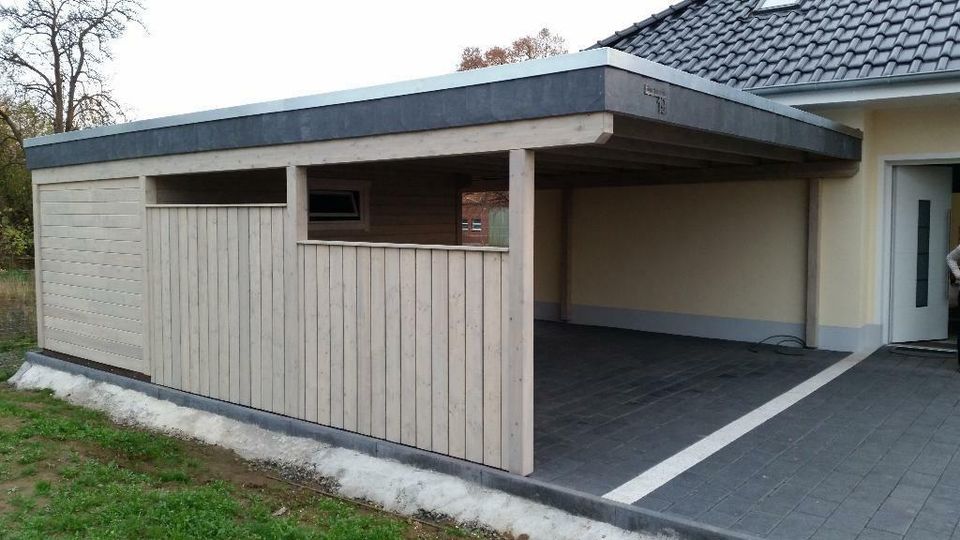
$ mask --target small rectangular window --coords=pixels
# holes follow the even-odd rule
[[[930,230],[931,200],[919,200],[918,209],[917,258],[916,269],[917,273],[916,282],[916,307],[928,307],[929,298],[930,239]]]
[[[360,192],[349,190],[314,190],[309,193],[309,213],[311,221],[356,221],[360,219]]]
[[[356,180],[338,180],[330,179],[308,178],[308,216],[311,231],[318,230],[366,230],[369,225],[369,203],[370,189],[369,182]]]
[[[467,219],[462,219],[461,224],[461,230],[464,231],[468,231],[469,229],[469,220]]]
[[[482,230],[482,226],[481,219],[478,218],[474,218],[472,224],[472,230],[475,231],[480,231]]]

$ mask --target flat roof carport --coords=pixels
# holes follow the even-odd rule
[[[610,49],[596,49],[582,53],[383,86],[94,128],[30,139],[25,144],[29,167],[35,170],[154,157],[362,139],[397,134],[421,134],[421,147],[402,151],[382,148],[380,156],[358,152],[348,155],[324,152],[323,146],[315,146],[319,164],[472,154],[514,148],[520,141],[507,135],[526,128],[534,132],[528,148],[554,148],[544,154],[543,174],[549,177],[566,176],[568,172],[609,173],[611,169],[623,173],[612,177],[619,181],[636,180],[633,171],[647,171],[643,176],[668,181],[692,176],[674,169],[730,168],[722,173],[695,173],[692,177],[751,175],[810,177],[849,175],[852,163],[860,159],[861,134],[856,130],[823,118]],[[461,140],[437,146],[430,132],[446,133]],[[489,135],[506,144],[498,146],[495,141],[479,141]],[[560,150],[586,144],[588,149]],[[231,166],[247,168],[242,159]]]
[[[861,149],[860,132],[834,122],[615,51],[595,50],[578,54],[392,85],[58,134],[27,141],[26,154],[36,184],[149,177],[286,167],[287,202],[282,226],[299,242],[302,225],[307,173],[312,166],[358,174],[440,172],[469,177],[475,188],[510,190],[511,218],[508,289],[501,298],[509,308],[510,332],[503,344],[504,431],[510,430],[502,468],[527,475],[533,467],[533,298],[533,223],[534,181],[537,187],[602,186],[751,179],[848,177],[856,172]],[[292,306],[296,304],[296,270],[292,270],[284,299]],[[284,244],[284,260],[295,269],[297,244]],[[286,339],[296,350],[296,330],[289,330]]]

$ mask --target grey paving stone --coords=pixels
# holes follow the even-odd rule
[[[748,512],[756,503],[756,501],[742,497],[738,495],[728,495],[717,503],[711,510],[739,518]]]
[[[641,507],[656,511],[662,511],[668,508],[672,503],[672,501],[658,498],[651,495],[642,499],[636,504]]]
[[[934,533],[939,537],[949,537],[952,533],[960,520],[960,504],[953,500],[935,497],[930,497],[924,504],[910,528]]]
[[[939,476],[912,471],[909,471],[901,478],[900,485],[905,485],[931,489],[935,487],[939,480]]]
[[[767,535],[781,521],[782,517],[755,511],[750,511],[738,520],[732,527],[735,530],[743,531],[751,534],[763,536]]]
[[[840,503],[817,498],[812,496],[806,496],[797,507],[797,511],[825,518],[829,516],[836,510]]]
[[[811,540],[855,540],[859,533],[860,532],[854,532],[846,531],[824,527],[820,527],[811,538]]]
[[[857,485],[863,481],[863,477],[855,474],[838,472],[834,472],[809,493],[812,496],[826,500],[840,502],[846,499]]]
[[[905,540],[949,540],[951,537],[952,530],[945,532],[928,530],[916,527],[911,527],[911,528],[904,537]]]
[[[857,540],[902,540],[904,536],[885,531],[867,528],[857,536]]]
[[[700,515],[697,520],[707,524],[726,529],[730,529],[740,517],[722,513],[714,510],[710,510]]]
[[[910,499],[897,499],[892,497],[884,502],[868,523],[868,527],[894,533],[901,535],[905,534],[917,516],[923,502]]]
[[[785,515],[797,507],[807,494],[807,489],[787,483],[782,485],[758,503],[757,509],[772,514]]]
[[[942,498],[955,501],[960,502],[960,487],[946,484],[942,480],[934,488],[931,493],[931,497]]]
[[[917,503],[917,507],[922,506],[929,496],[932,490],[932,487],[919,487],[902,483],[894,489],[890,495],[890,499],[902,499],[909,502],[913,502]]]
[[[768,494],[775,490],[783,481],[782,479],[773,477],[766,477],[758,475],[751,478],[736,488],[735,492],[743,497],[759,501]]]
[[[793,540],[804,540],[810,538],[824,522],[825,518],[797,512],[793,512],[788,515],[768,534],[768,538],[772,539]]]
[[[866,504],[853,500],[847,500],[840,504],[840,506],[829,516],[824,525],[829,528],[858,533],[864,529],[879,507],[870,504]]]
[[[695,490],[688,496],[675,502],[670,508],[671,512],[686,516],[697,516],[716,506],[721,500],[729,494],[729,491],[713,486],[707,485]]]

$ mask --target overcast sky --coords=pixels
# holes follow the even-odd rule
[[[453,1],[291,0],[145,0],[147,32],[134,30],[114,44],[113,85],[120,100],[130,108],[133,120],[425,77],[454,71],[463,47],[506,44],[519,36],[534,33],[544,26],[565,37],[570,52],[577,51],[670,5],[668,0],[607,0],[603,2],[532,0],[487,0],[469,3]]]

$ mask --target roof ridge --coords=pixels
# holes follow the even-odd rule
[[[669,16],[688,8],[692,4],[701,2],[705,0],[683,0],[659,12],[654,13],[648,18],[633,24],[629,27],[619,31],[615,31],[613,35],[601,40],[584,50],[589,50],[608,46],[628,34],[634,33],[655,23],[660,21]]]

